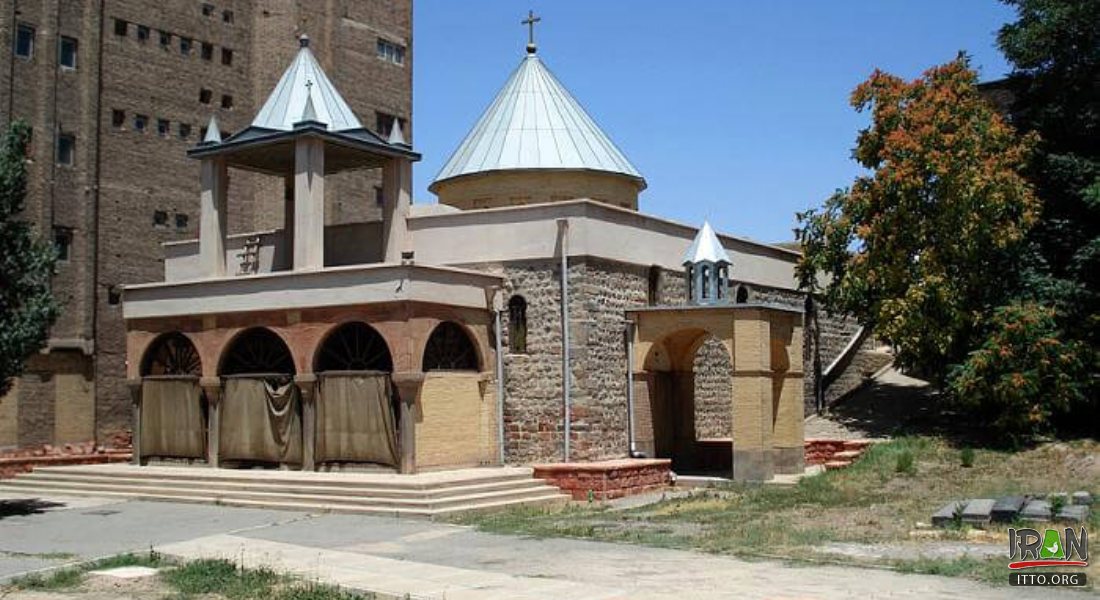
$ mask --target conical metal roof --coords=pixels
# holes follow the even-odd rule
[[[690,265],[705,261],[715,264],[724,263],[728,265],[732,265],[729,255],[718,239],[716,234],[709,223],[705,221],[684,256],[682,265]]]
[[[491,104],[436,177],[435,182],[469,174],[502,170],[543,169],[571,169],[604,171],[636,178],[645,186],[644,178],[543,63],[532,50],[512,74]]]
[[[294,124],[305,120],[305,116],[311,116],[311,120],[325,125],[328,131],[340,131],[363,128],[361,124],[349,106],[325,74],[309,48],[309,37],[303,35],[300,39],[300,48],[294,60],[284,73],[273,91],[261,108],[251,125],[258,128],[288,131],[294,129]]]

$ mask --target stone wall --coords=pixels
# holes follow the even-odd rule
[[[693,367],[694,375],[695,430],[697,439],[720,438],[729,438],[732,433],[732,416],[731,401],[732,384],[731,373],[732,367],[727,350],[718,339],[708,336],[696,354]]]

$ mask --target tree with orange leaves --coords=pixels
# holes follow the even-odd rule
[[[979,93],[976,76],[964,54],[952,61],[930,69],[912,82],[878,70],[854,90],[850,101],[856,111],[870,111],[871,125],[859,133],[853,156],[869,172],[829,198],[821,209],[800,213],[798,235],[804,254],[796,272],[804,289],[820,296],[829,311],[852,315],[895,347],[897,364],[942,383],[950,365],[960,363],[979,342],[983,324],[1011,293],[1015,282],[1015,259],[1025,236],[1036,220],[1040,206],[1031,186],[1020,173],[1036,143],[1032,136],[1020,136]]]

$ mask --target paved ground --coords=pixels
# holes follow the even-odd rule
[[[169,554],[188,558],[225,556],[253,565],[268,563],[298,574],[352,587],[420,598],[474,599],[511,598],[655,599],[660,598],[772,598],[776,599],[845,598],[1035,598],[1035,590],[989,587],[959,579],[901,574],[885,571],[825,566],[792,566],[770,561],[752,562],[691,552],[575,540],[522,538],[481,533],[467,528],[420,521],[337,515],[318,515],[209,506],[159,503],[82,501],[43,499],[61,505],[28,514],[0,513],[0,580],[28,570],[153,546]],[[1076,593],[1042,594],[1044,598],[1084,598]]]
[[[830,408],[824,416],[813,415],[805,421],[805,438],[856,439],[885,438],[908,430],[925,418],[930,405],[928,398],[934,392],[927,382],[907,376],[892,368],[886,370],[873,380]]]

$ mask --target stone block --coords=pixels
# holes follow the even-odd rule
[[[990,522],[991,518],[991,513],[995,503],[995,499],[973,499],[968,502],[962,513],[962,521],[968,524],[984,526]]]
[[[954,501],[946,504],[933,514],[931,520],[933,526],[938,527],[944,527],[952,523],[954,520],[956,513],[961,513],[967,503],[966,501]]]
[[[1089,492],[1085,491],[1078,491],[1073,493],[1072,498],[1072,503],[1075,505],[1081,505],[1090,506],[1093,502],[1092,496]]]
[[[1056,521],[1078,524],[1082,524],[1088,519],[1089,511],[1089,506],[1085,505],[1067,505],[1060,510],[1055,517]]]
[[[1019,514],[1020,519],[1027,521],[1042,522],[1047,522],[1051,520],[1051,506],[1048,501],[1039,499],[1033,499],[1027,503]]]
[[[1023,508],[1027,501],[1026,497],[1020,496],[1008,496],[997,499],[992,508],[991,517],[994,522],[1011,522]]]

